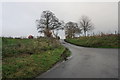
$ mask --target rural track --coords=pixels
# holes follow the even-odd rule
[[[36,78],[118,78],[118,49],[109,49],[103,48],[105,49],[99,48],[89,48],[76,46],[68,43],[64,42],[64,40],[60,40],[60,42],[72,52],[71,58],[66,61],[63,62],[54,66],[53,68],[39,76]]]

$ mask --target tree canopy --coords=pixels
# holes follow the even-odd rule
[[[77,23],[71,22],[69,22],[65,24],[65,33],[67,38],[74,38],[75,36],[75,34],[81,33],[81,29],[79,28]]]
[[[37,29],[39,33],[44,33],[44,36],[47,37],[53,37],[57,38],[58,36],[58,30],[62,29],[63,30],[64,28],[65,32],[65,36],[68,38],[74,38],[76,33],[78,36],[79,34],[79,37],[82,32],[83,29],[83,31],[85,36],[87,36],[87,32],[94,29],[93,22],[92,24],[91,19],[88,19],[90,18],[86,16],[82,16],[79,22],[80,23],[79,27],[77,23],[73,22],[69,21],[71,22],[67,22],[65,25],[64,21],[60,21],[55,15],[54,13],[48,10],[44,11],[43,11],[41,15],[40,19],[36,20],[37,24]],[[55,30],[56,34],[54,32]]]
[[[44,11],[43,11],[41,15],[41,18],[38,20],[36,20],[37,24],[37,29],[39,33],[45,33],[43,34],[47,37],[51,37],[52,35],[52,31],[50,30],[60,29],[60,28],[62,24],[59,20],[55,15],[54,13],[48,10]]]

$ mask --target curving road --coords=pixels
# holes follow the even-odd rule
[[[59,64],[58,64],[48,71],[37,77],[38,78],[118,78],[118,49],[110,49],[94,48],[90,48],[80,47],[67,43],[62,40],[61,39],[61,43],[66,47],[69,48],[69,49],[72,53],[72,57],[70,59]]]

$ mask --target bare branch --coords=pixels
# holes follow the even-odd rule
[[[85,37],[86,36],[86,32],[87,32],[94,29],[93,23],[91,22],[91,18],[90,20],[87,16],[82,16],[80,22],[80,27],[83,29],[84,33]]]

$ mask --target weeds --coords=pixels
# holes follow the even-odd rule
[[[48,41],[48,40],[44,38],[38,39],[11,39],[3,38],[3,51],[2,49],[3,53],[3,57],[8,57],[15,56],[19,54],[32,54],[40,52],[38,53],[42,52],[41,53],[48,50],[52,50],[53,49],[58,47],[56,46],[59,46],[57,43],[53,44]]]
[[[62,45],[61,46],[59,42],[55,42],[54,44],[47,39],[46,38],[34,39],[12,39],[4,38],[3,41],[3,59],[2,64],[3,62],[2,69],[2,73],[3,71],[2,76],[4,78],[32,78],[37,76],[51,68],[54,64],[61,60],[62,60],[62,58],[61,56],[65,50],[65,49]]]
[[[66,39],[66,41],[74,44],[79,46],[90,47],[103,48],[120,48],[119,42],[119,38],[117,34],[103,34],[100,36],[101,35],[92,36],[82,37],[71,39]]]

